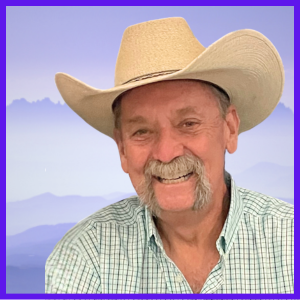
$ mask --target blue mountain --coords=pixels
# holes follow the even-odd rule
[[[31,228],[21,233],[11,236],[6,236],[6,265],[11,266],[25,268],[33,268],[44,267],[47,259],[53,250],[55,246],[62,238],[76,223],[67,223],[69,224],[45,225],[39,226]]]
[[[133,194],[127,194],[117,193],[111,196],[107,196],[108,200],[103,197],[86,197],[73,195],[69,196],[56,196],[50,193],[46,193],[22,201],[10,202],[6,203],[6,222],[7,226],[6,231],[6,235],[13,235],[27,230],[33,227],[44,225],[53,225],[63,223],[76,223],[100,209],[118,201],[127,198]],[[40,236],[38,230],[41,230],[44,234],[46,229],[40,227],[32,231],[30,230],[26,232],[26,235],[21,234],[25,239],[34,242],[34,236]],[[8,240],[8,246],[15,245],[14,239],[16,239],[20,243],[20,237],[15,237]],[[64,231],[66,228],[60,228],[59,231]],[[52,237],[57,239],[57,234]],[[47,237],[51,237],[48,232]],[[64,225],[67,227],[70,225]]]
[[[279,198],[293,204],[294,194],[294,167],[290,166],[279,166],[281,165],[265,162],[261,162],[241,173],[234,176],[235,181],[238,186],[259,192],[268,195]]]
[[[29,128],[34,131],[37,125],[45,130],[50,131],[52,126],[52,132],[57,127],[62,127],[61,124],[64,124],[64,127],[67,128],[71,126],[81,126],[85,122],[74,112],[69,108],[66,104],[54,103],[48,98],[43,99],[43,100],[30,103],[26,101],[23,97],[22,99],[14,100],[11,104],[6,107],[6,121],[7,129],[9,130],[14,129],[19,131],[21,126],[23,131]]]
[[[255,136],[271,135],[274,136],[285,135],[283,136],[289,135],[293,136],[294,132],[294,114],[292,110],[284,105],[283,103],[279,103],[269,117],[268,117],[262,122],[258,125],[252,129],[242,134],[246,134],[252,137]]]
[[[21,233],[6,237],[6,249],[20,248],[24,249],[23,245],[30,245],[39,244],[46,241],[56,240],[57,241],[61,239],[67,231],[73,227],[77,223],[67,223],[65,224],[47,225],[43,225],[31,228]]]
[[[22,233],[6,237],[6,293],[44,293],[45,289],[45,264],[54,247],[57,243],[66,233],[70,229],[76,224],[74,223],[67,224],[62,224],[38,226],[25,231]]]
[[[23,294],[28,293],[32,294],[35,293],[40,294],[45,293],[45,268],[43,267],[23,268],[11,266],[6,266],[6,293],[11,294],[11,293],[15,294],[19,293]]]
[[[56,103],[52,102],[49,98],[44,98],[43,100],[39,100],[35,102],[28,102],[26,99],[22,98],[21,99],[17,99],[13,101],[13,102],[6,106],[6,113],[8,117],[15,118],[15,121],[19,120],[23,118],[27,118],[29,116],[33,117],[37,117],[40,115],[46,116],[52,114],[57,114],[61,115],[61,113],[66,114],[70,113],[70,108],[66,104]]]

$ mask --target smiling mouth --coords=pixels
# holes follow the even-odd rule
[[[167,184],[173,184],[183,182],[188,180],[193,174],[193,172],[191,172],[187,174],[179,177],[178,178],[170,179],[162,178],[158,176],[155,176],[155,177],[160,183]]]

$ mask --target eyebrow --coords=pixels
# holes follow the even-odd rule
[[[177,116],[181,116],[190,113],[197,113],[194,106],[189,106],[184,108],[176,110],[176,112],[175,112]],[[135,117],[125,120],[124,119],[125,123],[130,124],[147,123],[147,119],[142,116],[135,116]]]
[[[125,120],[125,122],[129,124],[142,123],[146,123],[147,121],[144,117],[140,116],[135,116],[135,117]]]
[[[190,106],[180,109],[176,110],[176,114],[179,116],[184,115],[190,113],[197,113],[194,106]]]

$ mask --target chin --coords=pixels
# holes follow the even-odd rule
[[[193,175],[189,180],[182,182],[174,184],[165,184],[155,180],[152,181],[154,192],[158,203],[162,210],[169,210],[176,211],[185,210],[193,207],[195,200],[195,195],[196,181]]]
[[[189,210],[192,210],[194,206],[195,200],[194,195],[193,195],[189,197],[185,196],[179,197],[173,197],[173,198],[169,196],[164,197],[163,198],[161,194],[160,196],[156,196],[157,202],[157,203],[162,211],[177,212]]]

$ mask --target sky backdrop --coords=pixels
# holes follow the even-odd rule
[[[184,17],[200,42],[206,47],[231,31],[248,28],[258,30],[271,40],[281,55],[285,69],[286,83],[281,101],[269,118],[253,129],[240,135],[238,150],[232,155],[226,154],[226,168],[232,175],[238,185],[282,199],[290,203],[294,201],[294,7],[7,7],[6,30],[6,75],[6,235],[16,235],[6,238],[6,282],[7,292],[20,293],[43,293],[45,262],[57,241],[77,222],[104,206],[122,199],[135,192],[128,176],[121,169],[119,155],[114,141],[88,125],[66,105],[55,104],[63,101],[54,83],[54,75],[58,72],[65,72],[96,88],[105,89],[113,87],[115,64],[123,32],[127,26],[154,19],[178,16]],[[45,224],[59,224],[55,226],[45,226]]]
[[[122,35],[126,27],[137,23],[160,18],[179,16],[184,17],[187,21],[198,40],[206,47],[231,31],[248,28],[260,31],[270,39],[278,50],[282,58],[286,74],[286,82],[282,102],[293,110],[294,106],[294,7],[7,7],[7,83],[6,104],[10,103],[15,99],[25,98],[29,102],[40,100],[48,97],[55,103],[63,101],[54,83],[54,75],[58,72],[65,72],[96,88],[106,89],[114,86],[114,68]]]

